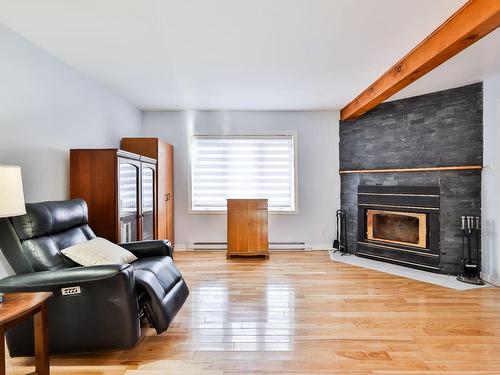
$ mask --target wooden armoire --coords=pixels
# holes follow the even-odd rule
[[[242,256],[264,256],[269,259],[268,242],[268,199],[227,199],[227,257],[228,259],[235,255]]]
[[[157,226],[157,239],[168,239],[173,244],[175,243],[174,238],[174,214],[173,155],[173,146],[157,138],[123,138],[121,142],[121,149],[127,151],[146,156],[157,160],[157,176],[156,185],[157,197],[156,204],[158,225]]]
[[[70,198],[83,198],[87,203],[89,211],[89,225],[98,236],[103,237],[113,242],[119,243],[143,240],[150,240],[158,238],[156,200],[157,202],[157,160],[148,157],[116,149],[71,149],[70,154]]]

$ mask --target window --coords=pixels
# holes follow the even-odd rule
[[[295,185],[296,181],[295,156],[295,134],[282,134],[247,136],[229,136],[201,135],[192,137],[191,150],[191,211],[217,211],[226,210],[226,198],[267,198],[270,211],[296,211],[296,198]]]

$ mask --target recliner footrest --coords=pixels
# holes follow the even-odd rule
[[[182,276],[170,257],[164,256],[139,259],[132,264],[137,285],[141,286],[149,296],[145,306],[147,310],[146,314],[150,323],[154,326],[158,334],[164,332],[168,327],[186,300],[189,294],[188,288]]]

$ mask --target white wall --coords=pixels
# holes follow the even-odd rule
[[[64,199],[68,197],[68,179],[69,149],[80,147],[96,148],[101,147],[118,147],[121,136],[141,134],[141,112],[131,105],[75,71],[67,65],[1,24],[0,26],[0,164],[14,164],[22,166],[25,197],[28,202],[45,200]]]
[[[298,131],[299,214],[270,215],[270,241],[305,241],[316,248],[330,246],[333,239],[335,210],[339,208],[340,181],[338,174],[338,111],[288,112],[206,112],[156,112],[144,113],[141,126],[141,113],[128,103],[77,72],[61,61],[0,24],[0,164],[22,165],[25,195],[27,202],[68,198],[69,148],[83,148],[118,147],[120,138],[127,136],[158,136],[173,144],[175,153],[176,240],[181,246],[193,241],[223,241],[226,236],[225,215],[188,215],[188,135],[198,132],[219,132],[224,133],[270,131]],[[0,254],[0,278],[12,271]]]
[[[483,124],[484,128],[483,133],[484,142],[483,161],[484,168],[482,174],[482,277],[486,280],[500,286],[500,171],[500,75],[498,75],[484,82],[483,91]]]
[[[25,197],[28,202],[35,201],[64,199],[68,197],[69,148],[82,147],[94,148],[102,147],[118,147],[121,136],[141,134],[141,113],[131,105],[75,71],[59,60],[29,42],[0,23],[0,164],[13,164],[22,166]],[[12,271],[0,254],[0,278]]]
[[[334,224],[335,211],[340,207],[340,179],[338,173],[338,111],[288,111],[276,112],[228,111],[181,111],[177,112],[143,112],[143,135],[160,138],[174,145],[174,159],[175,230],[176,244],[179,249],[195,241],[226,241],[226,214],[188,214],[188,188],[189,166],[188,143],[192,134],[207,133],[229,134],[234,133],[250,133],[270,131],[296,131],[298,135],[298,172],[299,214],[270,214],[269,223],[269,231],[270,241],[305,241],[315,248],[330,246],[334,236]]]

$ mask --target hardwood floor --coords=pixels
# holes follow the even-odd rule
[[[259,258],[226,260],[224,252],[176,253],[176,261],[191,288],[191,295],[167,333],[158,336],[149,328],[143,340],[134,349],[81,356],[53,357],[51,361],[53,374],[197,374],[303,373],[314,374],[416,374],[500,374],[500,288],[490,288],[460,292],[395,276],[330,261],[326,252],[272,253],[270,261]],[[18,374],[32,371],[33,359],[8,360],[8,374]]]

